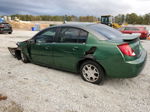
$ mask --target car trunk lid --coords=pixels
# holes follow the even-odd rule
[[[124,42],[128,43],[131,48],[132,48],[134,52],[136,57],[139,57],[141,53],[140,45],[141,47],[139,36],[140,38],[140,34],[133,34],[131,35],[123,35],[122,38]]]
[[[129,49],[129,46],[131,48],[129,52],[133,51],[131,52],[136,55],[130,55],[130,57],[138,58],[141,54],[141,45],[139,37],[140,37],[140,34],[124,34],[119,38],[111,40],[118,43],[117,44],[118,47],[124,45],[125,46],[126,44],[126,48]],[[129,54],[128,56],[122,52],[125,56],[129,57]],[[127,46],[128,44],[128,48]]]

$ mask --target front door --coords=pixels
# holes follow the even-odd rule
[[[53,53],[54,57],[54,65],[57,67],[72,71],[74,71],[76,67],[76,65],[80,58],[81,58],[85,55],[84,54],[85,45],[88,34],[86,31],[80,29],[69,27],[63,27],[62,29],[61,27],[60,33],[59,33],[57,42],[54,45]]]
[[[35,43],[31,44],[30,45],[30,55],[33,62],[39,64],[49,66],[53,65],[53,44],[56,33],[56,28],[49,28],[51,29],[47,29],[42,32],[35,37],[34,40],[35,38]]]

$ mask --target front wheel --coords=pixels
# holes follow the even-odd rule
[[[26,55],[21,51],[21,59],[24,63],[28,63],[29,61]]]
[[[104,71],[100,65],[93,61],[89,61],[91,60],[85,62],[81,65],[80,70],[81,77],[84,79],[82,80],[84,80],[91,83],[96,84],[98,84],[102,82],[104,78]]]

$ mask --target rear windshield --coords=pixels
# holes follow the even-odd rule
[[[93,25],[89,25],[88,27],[98,33],[106,37],[106,38],[112,40],[110,39],[114,39],[121,38],[122,34],[121,32],[115,29],[105,25],[99,24],[95,24]]]

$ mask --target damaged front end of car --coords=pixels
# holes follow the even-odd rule
[[[19,59],[17,60],[21,60],[21,49],[18,47],[8,47],[9,52],[14,56],[12,57]],[[19,43],[15,44],[18,46]]]

